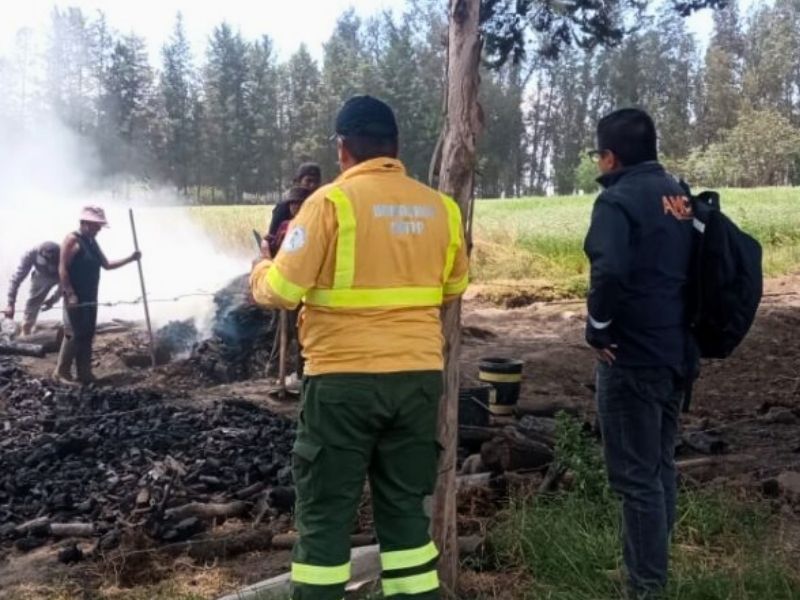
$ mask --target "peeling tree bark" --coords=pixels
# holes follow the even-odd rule
[[[466,228],[467,246],[471,249],[471,230],[476,152],[476,139],[481,127],[481,116],[478,98],[481,43],[479,32],[480,0],[450,0],[447,63],[446,109],[439,175],[440,189],[454,198],[460,206]],[[444,447],[440,460],[439,475],[433,503],[433,535],[441,554],[439,573],[444,596],[455,597],[458,571],[458,550],[456,524],[456,473],[461,305],[459,300],[442,309],[445,344],[445,391],[439,414],[438,438]]]

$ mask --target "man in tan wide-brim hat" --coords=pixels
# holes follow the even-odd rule
[[[58,381],[70,383],[74,381],[71,373],[72,363],[75,362],[78,382],[87,385],[94,381],[91,364],[92,347],[97,321],[97,304],[101,269],[113,270],[140,259],[140,252],[135,252],[125,259],[109,262],[97,243],[96,237],[102,228],[108,226],[104,210],[97,206],[85,206],[81,212],[79,229],[67,235],[61,247],[59,277],[65,301],[64,319],[65,323],[65,335],[54,376]]]

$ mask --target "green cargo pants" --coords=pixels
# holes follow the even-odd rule
[[[429,519],[423,510],[423,499],[433,492],[437,473],[439,448],[435,437],[439,402],[442,392],[442,372],[433,371],[383,374],[336,374],[305,378],[303,390],[303,402],[293,454],[293,468],[297,494],[295,522],[299,535],[292,563],[293,598],[297,600],[341,600],[350,577],[350,539],[363,490],[365,478],[369,476],[375,523],[381,551],[383,593],[385,597],[423,599],[438,598],[437,551],[429,536]]]

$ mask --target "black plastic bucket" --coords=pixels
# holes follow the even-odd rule
[[[496,391],[495,401],[490,404],[490,411],[493,415],[504,416],[513,414],[515,408],[518,402],[522,377],[523,362],[515,359],[497,358],[483,358],[479,364],[479,380],[492,385]]]
[[[484,427],[489,425],[489,413],[496,394],[494,387],[488,384],[483,384],[479,382],[474,382],[466,387],[462,387],[459,391],[459,424],[466,426],[473,426]]]

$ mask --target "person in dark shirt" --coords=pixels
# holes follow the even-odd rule
[[[267,237],[271,256],[275,256],[280,248],[291,221],[297,213],[305,200],[312,192],[306,188],[297,186],[290,189],[283,201],[276,208],[276,212],[281,208],[281,214],[279,218],[273,217],[273,223],[270,228],[270,233]],[[276,225],[274,232],[272,225]]]
[[[597,351],[597,404],[610,486],[623,500],[624,559],[630,596],[637,599],[660,598],[667,581],[669,540],[675,520],[676,484],[674,453],[683,388],[690,357],[687,318],[687,286],[691,261],[693,216],[690,202],[678,182],[658,163],[656,129],[651,117],[639,109],[623,109],[605,116],[597,126],[597,149],[591,152],[603,174],[598,180],[604,189],[596,200],[584,248],[591,264],[586,341]]]
[[[291,211],[292,203],[297,202],[299,197],[301,202],[308,196],[319,188],[321,183],[321,169],[317,163],[307,162],[299,166],[293,180],[293,186],[286,195],[275,207],[271,214],[270,224],[265,239],[272,256],[275,255],[280,244],[276,244],[278,231],[287,221],[291,221],[294,215]],[[302,194],[304,189],[306,193]]]
[[[60,281],[65,300],[64,318],[65,334],[53,377],[61,383],[73,383],[71,369],[74,361],[79,384],[87,385],[93,382],[91,358],[97,320],[97,304],[101,269],[114,270],[141,259],[139,251],[122,260],[108,261],[95,239],[107,222],[103,208],[88,205],[81,212],[79,229],[66,237],[61,248],[59,271]]]

